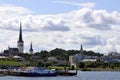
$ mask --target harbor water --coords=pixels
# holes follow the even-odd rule
[[[0,76],[0,80],[120,80],[120,72],[118,71],[119,72],[115,71],[78,71],[78,72],[77,76],[63,76],[49,77],[25,77],[11,76]]]

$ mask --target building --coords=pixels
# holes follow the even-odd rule
[[[8,51],[9,49],[9,54],[17,54],[19,52],[18,49],[19,48],[9,48]]]
[[[69,56],[69,60],[70,66],[72,66],[76,67],[76,58],[73,54],[73,56]]]
[[[24,53],[24,42],[22,38],[22,26],[20,22],[20,29],[19,34],[19,38],[17,42],[17,48],[8,47],[8,49],[4,50],[3,53],[7,55],[11,55],[20,53]]]
[[[83,59],[83,62],[96,62],[98,60],[96,59]]]
[[[80,53],[70,56],[69,57],[69,61],[70,65],[76,67],[77,63],[82,62],[84,58],[84,55],[80,54],[83,52],[83,47],[81,43],[80,49]]]
[[[8,49],[6,51],[5,49],[3,53],[6,55],[11,55],[19,53],[18,52],[18,48],[8,47]]]
[[[77,64],[78,62],[82,62],[84,58],[84,55],[80,53],[76,54],[75,55],[76,60]]]
[[[55,57],[51,56],[49,57],[48,57],[47,61],[50,62],[57,62],[57,59]]]
[[[68,66],[69,65],[69,61],[65,60],[57,60],[57,66]]]
[[[31,54],[33,54],[32,42],[31,41],[29,52]]]
[[[19,54],[20,53],[24,53],[24,41],[22,39],[22,26],[20,22],[20,29],[19,36],[19,40],[17,42],[17,46]]]
[[[76,60],[77,64],[78,62],[82,62],[84,58],[84,55],[82,54],[83,52],[83,47],[81,43],[80,49],[80,53],[76,54],[75,55]]]

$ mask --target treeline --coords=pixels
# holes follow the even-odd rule
[[[70,55],[74,55],[80,53],[84,55],[91,56],[99,56],[97,57],[103,56],[103,54],[92,52],[94,51],[82,51],[82,52],[79,50],[68,50],[56,48],[56,49],[50,51],[42,50],[41,52],[37,52],[33,54],[36,56],[39,56],[43,58],[43,59],[47,59],[48,57],[53,56],[57,58],[58,59],[64,60],[68,60]]]
[[[21,63],[21,62],[25,65],[31,66],[29,65],[34,66],[41,66],[45,67],[52,66],[56,66],[57,64],[58,63],[53,61],[53,62],[48,61],[48,58],[52,56],[53,58],[54,56],[57,60],[61,60],[62,62],[62,60],[67,61],[69,61],[69,56],[72,55],[79,54],[80,53],[84,55],[91,56],[100,56],[98,57],[103,56],[103,54],[92,52],[94,51],[86,51],[82,50],[84,51],[78,50],[68,50],[58,48],[51,50],[52,51],[43,50],[39,52],[35,52],[34,54],[27,54],[29,53],[23,54],[17,54],[17,55],[22,57],[24,59],[22,60],[11,58],[6,59],[6,60],[11,61],[16,61]],[[65,64],[64,66],[71,66],[69,64]],[[63,66],[62,64],[61,66]]]
[[[107,69],[105,70],[112,69],[117,69],[115,70],[120,69],[120,63],[118,62],[103,62],[97,61],[95,62],[79,62],[77,66],[79,68],[83,70],[92,69],[92,68],[97,69],[95,68],[100,69]]]

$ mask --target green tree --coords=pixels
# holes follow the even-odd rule
[[[84,62],[80,62],[79,64],[78,62],[78,67],[81,68],[85,68],[85,63]]]
[[[45,65],[40,61],[38,61],[37,64],[38,67],[43,67]]]
[[[63,49],[56,48],[56,49],[50,51],[50,55],[53,56],[62,55],[66,53],[67,52]]]

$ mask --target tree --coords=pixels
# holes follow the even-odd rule
[[[84,62],[80,62],[79,64],[78,62],[78,67],[81,68],[85,68],[85,63]]]
[[[114,64],[111,64],[110,67],[112,69],[114,69]]]
[[[37,66],[42,67],[45,65],[40,61],[38,61],[37,64]]]
[[[56,49],[50,51],[50,55],[52,56],[63,55],[66,51],[63,49],[56,48]]]

